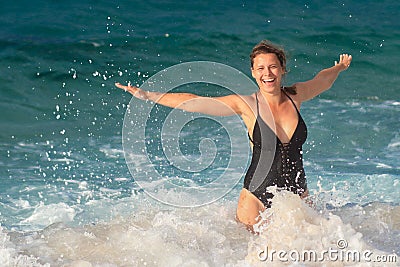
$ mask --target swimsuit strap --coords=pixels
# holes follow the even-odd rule
[[[256,99],[257,109],[257,118],[259,114],[259,109],[258,96],[257,98],[258,91],[255,95]]]
[[[257,113],[256,121],[257,121],[259,114],[259,107],[258,98],[257,96],[258,92],[256,92],[255,97],[256,97]],[[248,137],[252,144],[254,145],[254,143],[252,138],[249,133],[248,131],[247,135],[248,133]]]
[[[290,96],[285,92],[284,88],[283,86],[282,91],[286,96],[287,96],[294,106],[298,114],[300,114],[299,110],[298,110],[296,105]]]

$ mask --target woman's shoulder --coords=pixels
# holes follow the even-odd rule
[[[299,88],[295,85],[294,85],[290,87],[284,87],[282,88],[282,92],[285,94],[288,99],[289,100],[295,104],[297,109],[299,110],[302,102],[301,99],[301,91],[299,95],[298,91],[299,93]]]
[[[238,104],[240,107],[241,112],[243,115],[247,114],[245,115],[251,116],[251,114],[253,114],[256,108],[256,93],[253,93],[249,95],[240,95],[238,94],[236,95]]]
[[[255,101],[256,93],[253,93],[249,95],[237,95],[240,97],[245,101]]]
[[[256,102],[256,93],[253,93],[249,95],[240,95],[238,94],[237,96],[242,105],[250,106],[251,107],[255,106]]]

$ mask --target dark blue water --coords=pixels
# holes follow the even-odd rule
[[[0,13],[0,206],[2,234],[11,238],[18,232],[37,231],[59,222],[69,225],[83,225],[131,214],[136,207],[149,205],[150,214],[156,213],[160,206],[141,202],[147,197],[128,169],[122,145],[122,134],[125,113],[131,97],[114,86],[115,81],[140,85],[159,71],[176,64],[191,61],[214,61],[233,67],[250,77],[249,54],[253,46],[265,38],[284,46],[289,56],[287,84],[312,78],[319,70],[332,65],[340,53],[350,53],[353,57],[352,67],[341,75],[330,90],[302,106],[302,114],[309,128],[309,138],[304,148],[306,170],[311,191],[321,202],[321,206],[346,214],[348,205],[364,207],[369,203],[380,203],[373,212],[381,219],[364,227],[364,241],[388,253],[399,252],[399,223],[394,214],[399,205],[400,181],[400,146],[399,119],[400,105],[398,55],[400,48],[400,4],[396,1],[332,1],[328,3],[317,1],[282,1],[254,3],[239,1],[209,1],[180,3],[152,1],[16,1],[3,3]],[[204,137],[225,140],[216,127],[204,120],[188,130],[180,145],[195,160],[199,155],[199,140]],[[59,257],[47,252],[30,250],[27,240],[12,239],[4,244],[3,262],[7,266],[20,256],[13,249],[40,257],[39,263],[63,264]],[[240,181],[224,198],[233,211],[241,185]],[[201,184],[216,179],[208,169],[192,179]],[[186,88],[200,94],[219,95],[213,86],[204,89],[195,86]],[[219,152],[213,166],[226,166],[227,159]],[[184,254],[183,259],[200,257],[202,249],[196,254]],[[82,258],[65,255],[64,264]],[[139,264],[135,260],[146,259],[146,250],[128,266]],[[231,260],[236,264],[245,259],[245,253]],[[151,168],[148,162],[138,162],[138,168]],[[342,221],[351,223],[357,220],[343,216]],[[212,266],[216,259],[210,256],[206,261]],[[220,265],[231,262],[217,257]],[[157,142],[151,150],[162,151]],[[364,211],[364,222],[372,214]],[[244,151],[243,162],[246,162],[248,151]],[[375,235],[379,229],[381,238]],[[115,260],[115,266],[123,266]]]

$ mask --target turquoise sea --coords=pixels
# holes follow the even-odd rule
[[[373,251],[372,261],[325,259],[326,266],[398,266],[400,250],[400,69],[398,65],[400,49],[400,2],[392,0],[372,1],[307,1],[293,0],[253,2],[247,1],[86,1],[18,0],[3,3],[0,16],[0,266],[268,266],[259,255],[260,248],[295,250],[336,248],[340,250]],[[305,169],[314,206],[313,210],[292,196],[283,195],[277,198],[269,228],[259,235],[253,235],[234,221],[235,210],[249,156],[249,147],[241,122],[233,117],[222,118],[190,119],[174,136],[164,123],[170,110],[138,101],[114,86],[116,82],[150,86],[149,79],[167,68],[189,62],[215,62],[239,71],[251,81],[249,55],[253,46],[263,39],[268,39],[284,47],[289,56],[286,84],[309,79],[323,68],[330,67],[342,52],[353,55],[352,66],[341,75],[330,90],[302,105],[301,113],[308,126],[309,136],[304,148]],[[219,95],[225,92],[219,85],[195,82],[175,89],[206,95]],[[205,185],[215,181],[214,187],[202,195],[198,192],[181,193],[173,189]],[[297,264],[301,266],[322,266],[321,262],[275,260],[270,266]],[[162,179],[173,181],[169,186],[158,188],[155,199],[148,194],[160,182],[150,175],[154,170]],[[145,150],[124,148],[125,137],[132,142],[145,144]],[[241,93],[252,94],[255,88],[238,86]],[[231,153],[232,144],[241,144],[241,153]],[[213,156],[212,161],[198,162],[203,155]],[[183,156],[186,163],[177,165],[175,156]],[[212,198],[214,188],[222,190],[219,198]],[[217,179],[228,170],[230,180]],[[132,114],[141,124],[129,124]],[[171,147],[180,153],[166,157]],[[191,205],[198,198],[201,205]],[[241,164],[230,164],[233,158]],[[234,81],[234,74],[225,79]]]

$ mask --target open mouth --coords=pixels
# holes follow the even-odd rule
[[[275,80],[275,78],[270,78],[268,79],[262,79],[262,81],[264,84],[273,83]]]

